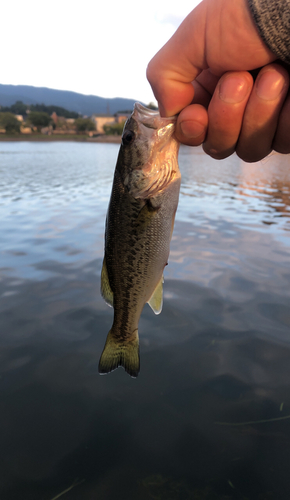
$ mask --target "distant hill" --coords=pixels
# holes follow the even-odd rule
[[[0,106],[10,106],[17,101],[21,101],[26,104],[35,104],[56,105],[81,114],[81,115],[104,114],[113,114],[122,110],[132,110],[135,101],[131,99],[119,98],[104,98],[92,95],[86,95],[70,91],[57,90],[44,87],[36,87],[24,85],[10,85],[0,84]]]

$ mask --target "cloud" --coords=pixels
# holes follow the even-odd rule
[[[177,29],[183,20],[200,2],[200,0],[182,0],[178,3],[168,2],[165,10],[164,5],[160,6],[155,7],[155,19],[158,23],[163,24],[168,24]]]
[[[185,16],[178,15],[171,13],[162,13],[161,16],[158,12],[156,15],[156,21],[162,24],[168,24],[177,29],[183,20]]]

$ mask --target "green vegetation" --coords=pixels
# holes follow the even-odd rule
[[[24,127],[31,127],[34,133],[36,132],[40,133],[41,129],[50,126],[49,130],[42,130],[43,133],[53,134],[58,133],[65,134],[65,133],[83,136],[86,133],[91,132],[96,130],[96,125],[94,121],[89,118],[85,118],[76,112],[70,111],[62,107],[53,105],[38,104],[28,105],[19,100],[10,106],[0,106],[0,128],[5,130],[7,134],[16,134],[21,132],[30,134],[30,129]],[[102,127],[106,136],[122,136],[125,121],[120,123],[108,123]],[[114,115],[116,120],[123,115],[127,116],[132,113],[129,109],[123,111],[119,111]],[[146,106],[152,109],[157,109],[154,103],[150,103]],[[21,115],[23,120],[17,120],[16,115]],[[91,136],[95,134],[88,134]]]
[[[152,102],[150,102],[147,106],[148,108],[154,110],[158,110],[158,107]]]
[[[13,114],[22,115],[26,115],[26,114],[28,107],[28,106],[21,101],[15,101],[17,102],[9,107],[0,107],[1,112],[8,112]]]
[[[49,125],[51,121],[51,118],[47,113],[43,112],[38,112],[34,111],[28,114],[28,122],[32,124],[33,126],[37,127],[37,128],[39,132],[42,127],[45,127]]]
[[[49,106],[42,104],[38,104],[34,105],[30,105],[29,107],[31,111],[44,112],[49,114],[50,115],[54,112],[59,116],[61,116],[67,118],[72,118],[76,119],[80,116],[78,113],[71,111],[66,110],[65,108],[53,105],[49,105]]]
[[[78,132],[92,131],[95,130],[95,125],[90,118],[77,118],[75,121],[75,125]]]
[[[123,130],[125,121],[121,123],[115,123],[105,124],[103,127],[104,131],[106,135],[122,135]]]
[[[131,115],[131,114],[133,111],[133,109],[129,109],[125,110],[120,110],[115,113],[115,115],[119,114],[120,115]]]
[[[20,123],[15,116],[15,115],[9,112],[0,112],[0,128],[4,128],[6,131],[6,133],[12,134],[21,132],[20,131]]]
[[[66,110],[65,108],[53,105],[48,106],[44,104],[40,104],[30,105],[25,104],[21,101],[15,101],[17,102],[9,107],[0,107],[1,112],[9,112],[13,114],[17,114],[25,116],[27,115],[27,111],[34,112],[42,112],[46,113],[50,115],[54,112],[59,116],[67,118],[73,118],[75,119],[79,117],[79,114],[75,112]]]

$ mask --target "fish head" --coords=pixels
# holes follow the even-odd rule
[[[117,168],[121,176],[122,181],[125,187],[134,198],[148,199],[153,197],[160,193],[168,184],[176,176],[180,177],[177,159],[179,144],[174,136],[176,117],[162,118],[158,111],[152,110],[145,107],[138,103],[136,103],[132,114],[125,124],[122,137],[122,144],[120,150]]]

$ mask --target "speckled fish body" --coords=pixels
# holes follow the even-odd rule
[[[101,281],[101,293],[108,304],[114,307],[114,319],[99,364],[99,373],[107,373],[122,365],[131,376],[136,377],[139,371],[139,350],[138,323],[144,305],[147,301],[156,314],[161,313],[162,305],[163,271],[168,261],[170,243],[178,201],[181,178],[177,160],[179,144],[173,136],[176,118],[161,118],[159,112],[148,109],[137,103],[131,116],[126,122],[114,176],[112,191],[107,216],[105,238],[105,253]]]

